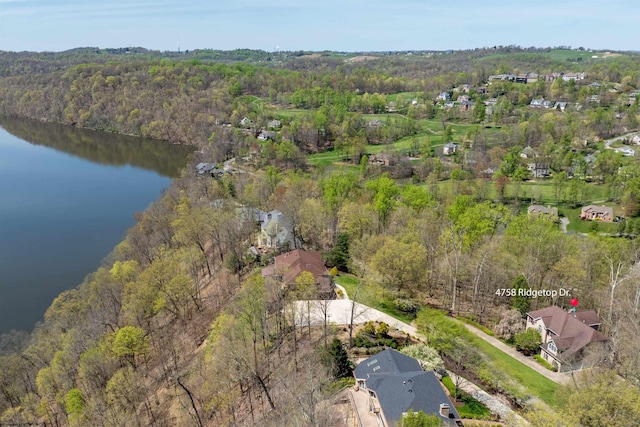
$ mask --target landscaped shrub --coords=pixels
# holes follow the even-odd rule
[[[542,343],[541,337],[539,332],[536,329],[530,328],[522,332],[515,334],[515,343],[518,350],[522,350],[526,355],[537,351]]]
[[[400,344],[396,338],[388,336],[389,330],[389,326],[383,322],[377,327],[373,321],[368,321],[356,335],[353,340],[353,346],[356,347],[372,348],[370,347],[383,346],[389,347],[396,349]]]
[[[415,358],[420,364],[423,370],[427,371],[431,371],[444,366],[444,364],[439,354],[434,348],[430,347],[425,344],[420,343],[407,346],[402,349],[401,352],[406,355]]]
[[[381,322],[376,330],[376,332],[377,336],[381,338],[386,337],[388,336],[389,330],[389,325],[384,322]]]
[[[549,363],[545,360],[538,354],[536,354],[535,356],[534,354],[534,359],[543,366],[548,369],[552,371],[556,371],[556,368]]]
[[[411,314],[415,316],[420,307],[419,303],[413,300],[402,298],[398,298],[393,301],[395,309],[404,313]]]

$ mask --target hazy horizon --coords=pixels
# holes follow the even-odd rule
[[[10,51],[59,52],[83,46],[104,48],[138,46],[152,50],[169,51],[198,49],[232,50],[241,48],[292,51],[341,51],[346,52],[428,50],[462,50],[503,45],[547,47],[561,46],[584,47],[588,49],[626,51],[639,50],[640,28],[637,24],[640,8],[636,0],[612,0],[605,2],[590,0],[539,1],[535,3],[516,0],[506,3],[488,0],[480,4],[471,0],[460,0],[451,5],[433,1],[399,0],[392,4],[378,0],[325,1],[320,4],[308,1],[276,0],[266,3],[255,0],[221,1],[209,4],[191,1],[177,2],[170,0],[117,0],[107,3],[96,3],[79,0],[0,0],[0,50]]]

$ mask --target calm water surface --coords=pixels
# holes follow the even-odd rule
[[[192,149],[161,142],[83,130],[62,126],[0,117],[0,334],[13,329],[31,330],[55,297],[63,291],[78,286],[87,274],[97,269],[101,261],[122,239],[126,230],[134,224],[133,214],[143,210],[156,199],[185,165]]]

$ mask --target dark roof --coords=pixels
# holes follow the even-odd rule
[[[369,375],[387,373],[392,374],[416,371],[423,371],[417,360],[392,349],[385,349],[379,353],[365,360],[358,365],[354,371],[355,378],[364,379],[371,377]]]
[[[443,421],[445,426],[455,426],[455,420],[460,418],[455,408],[444,391],[439,381],[433,372],[414,371],[410,372],[391,374],[373,374],[366,381],[367,389],[375,391],[378,401],[386,419],[391,425],[402,418],[402,414],[412,410],[416,412],[421,410],[428,414],[435,414]],[[449,405],[449,418],[445,418],[440,415],[439,410],[442,403]]]
[[[568,312],[557,306],[552,306],[526,313],[534,319],[542,318],[546,329],[550,330],[555,336],[547,338],[552,340],[560,351],[567,357],[579,351],[592,342],[603,342],[609,340],[606,336],[589,326],[602,323],[595,312],[592,310],[576,313]]]

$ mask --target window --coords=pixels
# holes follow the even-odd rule
[[[553,342],[550,342],[549,345],[549,349],[554,352],[557,352],[557,348]]]
[[[540,325],[538,325],[538,331],[542,336],[542,326]]]

